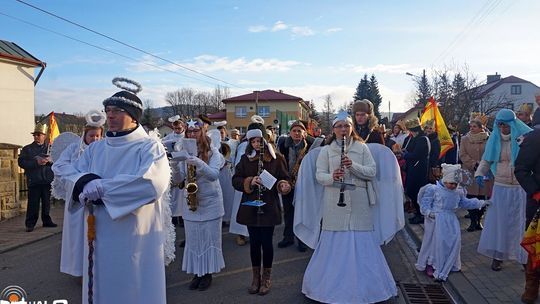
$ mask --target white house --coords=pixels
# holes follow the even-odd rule
[[[540,87],[529,81],[516,77],[512,75],[504,78],[500,75],[496,73],[495,75],[488,75],[486,84],[480,86],[473,89],[475,92],[475,97],[473,101],[478,105],[478,111],[489,114],[501,108],[509,108],[515,111],[519,108],[521,104],[526,103],[533,105],[534,109],[538,108],[535,102],[535,95],[540,92]]]
[[[45,68],[46,64],[33,56],[13,42],[0,40],[0,104],[2,108],[2,115],[3,119],[0,119],[0,143],[23,145],[29,144],[33,140],[30,134],[34,129],[34,88]],[[41,68],[36,76],[34,76],[36,68]]]

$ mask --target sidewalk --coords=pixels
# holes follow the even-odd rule
[[[41,214],[33,232],[25,232],[25,214],[22,214],[16,217],[0,222],[0,254],[15,249],[24,245],[38,241],[52,236],[62,232],[64,207],[63,203],[57,201],[53,204],[51,201],[51,206],[50,215],[54,223],[58,224],[58,227],[50,228],[46,228],[42,227]]]
[[[514,261],[504,261],[502,270],[498,272],[491,270],[491,259],[476,252],[481,231],[469,232],[465,230],[469,224],[469,219],[464,218],[467,210],[459,210],[458,215],[460,222],[462,234],[462,242],[461,257],[462,267],[461,272],[456,272],[450,273],[448,280],[445,284],[458,293],[464,303],[521,303],[520,298],[524,288],[525,276],[522,265]],[[411,225],[407,223],[406,228],[419,246],[422,239],[424,229],[423,225]]]

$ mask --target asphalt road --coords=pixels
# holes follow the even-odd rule
[[[249,246],[238,247],[234,241],[234,236],[223,231],[223,247],[226,266],[219,274],[214,275],[212,286],[206,291],[189,291],[187,286],[192,276],[181,271],[182,248],[178,248],[176,260],[166,268],[168,303],[313,303],[317,303],[306,298],[301,292],[303,274],[312,253],[311,249],[304,253],[297,252],[295,245],[284,249],[275,249],[273,273],[273,288],[267,296],[251,295],[246,292],[251,280],[251,270],[249,256]],[[0,254],[0,286],[18,285],[26,291],[31,301],[47,301],[52,304],[54,300],[66,299],[69,303],[81,303],[81,285],[77,279],[59,272],[61,234],[53,237]],[[397,282],[422,282],[422,277],[413,269],[414,251],[408,245],[403,233],[383,249]],[[274,244],[280,241],[283,227],[279,226],[274,235]],[[404,303],[402,295],[387,302],[390,303]],[[183,237],[183,228],[178,228],[178,243]],[[330,261],[330,263],[339,263],[339,261]]]

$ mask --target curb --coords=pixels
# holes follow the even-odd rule
[[[465,276],[461,271],[457,272],[451,272],[451,274],[448,278],[446,282],[442,283],[443,286],[447,288],[450,292],[450,296],[457,296],[456,303],[463,303],[486,304],[490,303],[485,299]],[[418,252],[422,242],[423,235],[420,237],[420,230],[424,231],[423,230],[423,224],[417,225],[417,226],[422,228],[414,229],[410,224],[406,223],[405,228],[407,232],[411,237],[417,246],[417,250]]]
[[[2,254],[16,249],[25,246],[54,236],[62,233],[61,229],[60,231],[54,232],[34,238],[30,240],[13,245],[6,248],[0,249],[0,254]]]

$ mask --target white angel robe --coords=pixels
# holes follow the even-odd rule
[[[83,275],[84,221],[85,221],[84,212],[84,208],[77,208],[70,210],[70,204],[66,203],[64,212],[62,238],[60,267],[60,271],[64,273],[79,277]],[[52,167],[54,173],[53,192],[53,196],[67,202],[71,199],[66,196],[65,181],[64,177],[74,173],[71,164],[79,158],[87,145],[81,140],[70,145],[63,151],[59,159],[55,161]]]
[[[427,265],[431,265],[434,269],[434,277],[442,280],[446,280],[450,271],[459,271],[461,268],[460,252],[461,248],[461,233],[459,221],[455,212],[458,208],[471,209],[479,209],[484,205],[484,201],[479,200],[475,198],[470,199],[466,198],[465,192],[460,188],[453,190],[448,189],[439,181],[436,185],[430,184],[425,186],[420,189],[418,198],[421,213],[425,216],[425,226],[424,235],[421,247],[415,267],[420,271],[424,271]],[[434,218],[430,218],[430,213]]]
[[[242,192],[234,190],[234,197],[232,207],[231,217],[230,221],[229,232],[233,234],[242,235],[248,237],[249,235],[247,228],[247,226],[237,223],[236,218],[240,204],[242,196]],[[244,155],[248,142],[244,141],[237,146],[234,165],[235,167],[240,161],[242,155]]]
[[[115,137],[108,137],[89,146],[74,165],[74,169],[79,173],[67,177],[71,181],[67,192],[71,194],[75,183],[82,175],[92,173],[100,176],[103,188],[102,205],[95,207],[96,233],[93,275],[94,303],[106,304],[129,303],[166,303],[165,262],[171,260],[171,238],[174,242],[168,202],[168,189],[171,173],[163,145],[156,139],[149,137],[140,125],[136,130],[126,135]],[[83,303],[87,303],[88,283],[88,259],[84,259],[83,292]],[[70,210],[81,204],[70,199]],[[87,244],[86,235],[87,225],[85,220],[84,244]],[[84,256],[88,257],[88,246],[84,245]],[[85,219],[89,213],[85,209]]]
[[[382,151],[382,157],[376,156],[377,175],[373,183],[377,193],[377,204],[383,204],[378,208],[387,208],[391,209],[384,221],[373,218],[374,231],[321,231],[321,224],[323,205],[324,187],[316,181],[316,163],[322,147],[311,150],[305,157],[301,164],[295,189],[295,203],[294,231],[295,235],[308,246],[315,250],[304,275],[302,291],[308,297],[315,300],[330,303],[361,303],[381,301],[397,294],[397,289],[383,254],[378,245],[390,241],[394,234],[400,229],[403,216],[396,212],[395,201],[381,202],[379,193],[382,183],[376,183],[380,178],[381,174],[379,170],[386,176],[390,176],[395,169],[392,162],[379,162],[386,154]],[[401,190],[401,179],[392,178],[384,185],[385,191],[396,191],[397,187],[394,183],[398,183]],[[318,262],[313,261],[331,261],[337,253],[339,254],[338,263]],[[348,282],[358,288],[343,288],[342,282]],[[373,217],[379,216],[381,212],[372,212]],[[355,248],[363,248],[359,253]],[[383,199],[391,197],[382,195]],[[362,286],[373,286],[366,289]],[[394,174],[399,176],[399,170]],[[351,265],[355,267],[351,272]],[[398,194],[393,197],[397,200]],[[321,281],[322,276],[325,280]]]

